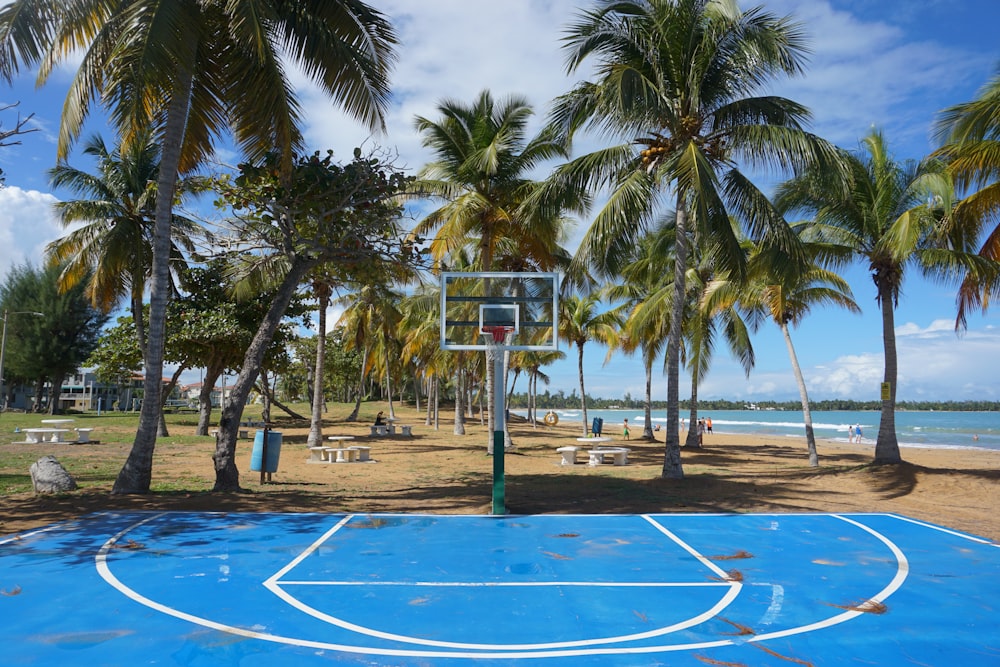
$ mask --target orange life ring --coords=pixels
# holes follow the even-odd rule
[[[546,425],[553,426],[557,424],[559,420],[559,418],[557,414],[551,411],[545,415],[543,420]]]

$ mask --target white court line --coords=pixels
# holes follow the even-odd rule
[[[46,527],[41,528],[25,533],[19,533],[13,534],[4,539],[0,539],[0,546],[15,542],[21,541],[34,536],[55,530],[56,529],[64,526],[66,524],[54,524]]]
[[[689,582],[608,582],[572,581],[504,582],[458,582],[436,581],[400,581],[396,582],[380,580],[374,581],[304,581],[284,580],[277,583],[281,586],[365,586],[442,587],[498,588],[507,587],[548,587],[557,586],[561,587],[640,588],[673,587],[711,587],[732,586],[729,581]]]
[[[734,645],[751,641],[756,642],[803,633],[837,624],[856,617],[860,612],[850,612],[838,615],[828,621],[750,637],[667,645],[572,648],[540,651],[509,650],[487,651],[460,651],[399,649],[341,644],[271,634],[225,624],[196,616],[153,601],[127,586],[112,573],[107,562],[107,555],[117,542],[134,529],[168,513],[163,513],[145,519],[122,530],[106,541],[95,558],[98,572],[110,585],[127,597],[145,606],[170,616],[208,628],[240,636],[305,648],[373,655],[424,658],[528,659],[589,656],[594,655],[633,655],[707,649]],[[886,537],[859,522],[836,515],[810,515],[815,516],[830,516],[852,524],[873,535],[887,546],[897,557],[897,573],[892,582],[872,599],[884,600],[901,585],[906,576],[906,561],[901,551]]]
[[[899,520],[947,534],[965,539],[982,544],[995,547],[1000,548],[1000,544],[991,540],[974,536],[969,534],[956,531],[932,524],[927,523],[900,515],[887,515]]]
[[[891,581],[880,591],[868,599],[873,602],[882,602],[900,588],[907,577],[909,572],[909,565],[905,555],[891,540],[869,527],[859,522],[841,515],[832,514],[831,517],[841,520],[856,526],[872,535],[888,547],[897,560],[897,572]],[[857,610],[852,610],[832,617],[828,619],[796,628],[757,635],[747,638],[747,641],[758,642],[820,629],[827,628],[857,617],[868,612]]]
[[[263,583],[265,587],[289,605],[321,621],[361,634],[393,641],[398,641],[425,646],[478,650],[547,650],[634,641],[665,635],[689,628],[711,619],[732,603],[742,589],[742,583],[728,581],[724,572],[676,537],[646,517],[652,525],[697,558],[722,580],[714,583],[729,587],[717,603],[700,614],[688,618],[680,622],[643,632],[617,636],[558,642],[514,644],[491,644],[435,640],[387,632],[356,624],[336,616],[325,613],[303,602],[284,589],[285,582],[279,581],[281,576],[289,572],[306,557],[317,549],[337,531],[341,529],[351,517],[347,517],[317,540],[299,556]],[[424,586],[436,586],[439,582],[420,582]],[[701,582],[686,585],[703,586]],[[483,582],[469,585],[484,586]],[[556,582],[543,585],[557,586]],[[590,585],[608,585],[595,582]],[[303,585],[300,581],[294,585]]]
[[[662,533],[667,536],[678,545],[690,553],[706,567],[711,570],[722,580],[728,581],[728,574],[720,568],[712,561],[698,552],[665,527],[658,523],[649,515],[642,515],[642,518],[651,524]]]

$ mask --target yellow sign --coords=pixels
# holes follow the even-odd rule
[[[881,400],[886,401],[891,399],[891,384],[887,382],[883,382],[881,385]]]

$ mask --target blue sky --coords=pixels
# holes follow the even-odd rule
[[[898,158],[919,158],[935,148],[932,124],[939,110],[971,98],[1000,65],[1000,44],[995,31],[1000,22],[1000,4],[994,0],[765,0],[764,7],[778,14],[792,14],[803,23],[813,50],[805,77],[778,83],[772,91],[807,105],[814,114],[813,132],[850,149],[874,126],[883,130]],[[334,109],[303,77],[296,78],[306,115],[306,135],[311,149],[332,149],[345,158],[359,142],[397,149],[401,163],[416,171],[428,157],[412,127],[414,115],[435,116],[436,105],[445,96],[468,102],[483,88],[498,96],[521,93],[535,105],[539,124],[549,101],[574,83],[565,74],[558,39],[575,10],[588,4],[563,0],[513,0],[503,3],[481,0],[379,0],[372,3],[391,17],[403,42],[393,82],[394,99],[385,136],[373,137]],[[900,399],[1000,399],[1000,312],[973,316],[964,335],[954,333],[954,286],[931,283],[909,274],[896,315]],[[70,71],[54,73],[46,87],[36,91],[33,76],[24,76],[11,88],[0,88],[0,103],[20,102],[20,114],[34,113],[37,132],[23,137],[23,145],[0,148],[0,165],[7,175],[7,187],[0,191],[0,280],[15,263],[39,262],[45,244],[63,233],[49,208],[61,195],[48,186],[46,172],[55,162],[55,138]],[[812,398],[877,399],[883,369],[881,321],[870,278],[860,264],[846,271],[863,315],[834,310],[819,310],[791,334]],[[765,327],[753,338],[758,364],[748,379],[721,346],[699,391],[701,398],[730,398],[751,401],[796,399],[797,394],[784,343],[776,327]],[[600,397],[643,396],[644,378],[639,361],[618,356],[604,366],[605,350],[595,344],[585,348],[587,393]],[[578,386],[574,351],[568,350],[569,359],[551,368],[550,390],[570,392]],[[654,397],[665,397],[665,383],[658,372],[654,379]],[[14,124],[17,112],[9,109],[0,116],[4,129]],[[573,248],[587,226],[583,219],[567,243]],[[598,146],[594,139],[577,141],[578,153]],[[223,148],[218,157],[228,163],[237,159]],[[78,167],[87,165],[76,153],[69,160]],[[84,136],[102,129],[97,118]],[[689,380],[682,378],[681,396],[688,395]]]

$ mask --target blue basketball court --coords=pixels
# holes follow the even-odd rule
[[[1000,665],[1000,548],[990,541],[894,515],[585,515],[479,516],[161,513],[107,513],[0,540],[0,640],[4,665],[326,665],[660,665],[781,665],[960,665],[964,667]]]

